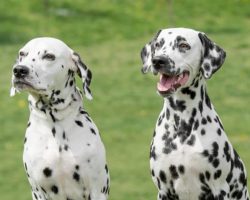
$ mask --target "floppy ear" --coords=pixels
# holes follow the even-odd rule
[[[83,84],[83,92],[87,98],[87,99],[92,100],[93,96],[92,98],[91,90],[89,88],[91,82],[92,76],[92,75],[91,71],[87,67],[82,61],[80,57],[76,52],[72,51],[72,58],[75,65],[77,69],[76,70],[77,73],[82,80]]]
[[[141,59],[143,63],[143,67],[141,69],[142,73],[145,74],[152,70],[152,61],[151,48],[151,44],[149,43],[147,44],[142,48],[141,53]]]
[[[152,58],[154,54],[154,45],[155,41],[158,37],[162,30],[159,30],[156,34],[151,41],[144,46],[141,51],[141,59],[143,63],[143,66],[141,70],[144,74],[148,73],[149,71],[153,72],[152,65]]]
[[[201,60],[201,70],[203,74],[203,76],[207,79],[211,78],[212,75],[221,67],[224,62],[226,56],[226,52],[220,47],[213,42],[203,33],[199,33],[198,35],[201,41],[203,48]]]

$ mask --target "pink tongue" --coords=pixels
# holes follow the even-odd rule
[[[160,80],[157,85],[157,89],[160,91],[166,91],[170,89],[175,82],[176,78],[177,77],[172,76],[174,77],[166,77],[166,75],[162,75],[161,73],[160,78]]]
[[[161,74],[160,76],[160,80],[157,85],[157,87],[158,91],[163,92],[165,92],[170,90],[174,90],[178,87],[185,84],[187,81],[189,77],[188,73],[185,73],[184,71],[184,73],[178,76],[169,76]]]

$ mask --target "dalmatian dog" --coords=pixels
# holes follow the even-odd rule
[[[16,92],[25,91],[29,92],[29,103],[30,115],[24,141],[24,146],[23,161],[26,172],[32,191],[32,196],[33,200],[107,200],[109,191],[109,173],[106,161],[105,149],[96,126],[93,121],[83,107],[82,102],[82,94],[76,85],[75,76],[76,74],[80,76],[83,82],[83,93],[89,99],[93,99],[89,87],[92,76],[91,72],[82,61],[79,55],[72,50],[60,40],[53,38],[43,37],[33,39],[20,49],[17,61],[13,67],[11,96],[15,95]]]
[[[246,170],[242,161],[237,153],[233,148],[226,135],[222,124],[208,96],[206,88],[206,80],[210,78],[222,65],[227,54],[203,33],[191,29],[181,28],[161,29],[152,40],[142,49],[141,54],[143,64],[142,73],[151,72],[156,75],[159,74],[160,78],[157,84],[157,91],[164,99],[164,105],[157,121],[150,149],[150,165],[152,178],[154,183],[158,189],[158,200],[248,200],[249,196],[247,188],[247,183]]]

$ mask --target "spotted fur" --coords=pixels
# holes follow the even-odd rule
[[[18,91],[27,91],[29,94],[29,100],[30,116],[25,136],[23,158],[24,166],[32,191],[32,200],[107,200],[109,192],[109,173],[105,157],[105,150],[97,128],[93,121],[83,107],[82,102],[82,96],[80,90],[76,87],[75,75],[78,74],[81,78],[83,82],[83,92],[89,100],[92,96],[89,88],[92,76],[91,72],[82,61],[79,55],[72,50],[61,41],[53,38],[35,38],[27,43],[20,51],[17,62],[13,68],[12,85],[12,96]]]
[[[223,49],[210,40],[205,34],[190,29],[178,28],[161,30],[154,39],[147,44],[142,51],[143,72],[145,73],[149,71],[164,76],[166,80],[161,82],[167,88],[171,88],[169,84],[174,77],[184,73],[188,74],[188,80],[167,93],[161,93],[164,98],[164,105],[156,124],[150,150],[150,163],[152,179],[159,191],[157,200],[248,200],[249,196],[247,188],[247,181],[246,170],[242,161],[237,153],[233,148],[227,137],[222,124],[209,98],[206,87],[206,79],[211,77],[223,64],[226,54]],[[167,77],[169,82],[167,86]]]

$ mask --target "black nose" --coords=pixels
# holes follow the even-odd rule
[[[155,56],[152,60],[153,65],[155,69],[160,69],[169,65],[170,63],[169,57],[162,55],[160,56]]]
[[[29,73],[29,71],[28,67],[27,67],[23,65],[17,65],[15,68],[14,66],[13,73],[16,78],[22,78],[26,77]]]

